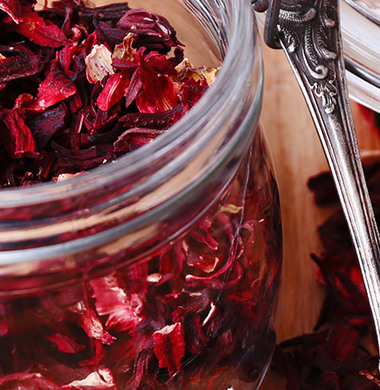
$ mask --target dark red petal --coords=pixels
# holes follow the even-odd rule
[[[134,150],[152,141],[156,137],[161,134],[165,132],[164,130],[148,129],[142,128],[132,128],[123,132],[114,143],[114,151],[120,153],[126,153]]]
[[[113,27],[112,23],[108,22],[104,22],[96,20],[94,20],[94,24],[96,28],[96,31],[99,37],[103,40],[111,47],[113,47],[123,41],[123,39],[126,34],[126,32],[118,28]]]
[[[159,368],[168,368],[170,376],[173,376],[181,367],[181,360],[184,355],[185,349],[185,344],[182,324],[179,322],[164,327],[163,328],[153,333],[153,339],[155,343],[154,348],[154,352],[159,362]]]
[[[121,117],[120,120],[124,125],[124,127],[130,128],[134,127],[143,128],[158,129],[162,130],[167,129],[172,125],[174,121],[174,117],[176,113],[180,113],[182,110],[182,105],[178,105],[170,110],[164,112],[158,113],[129,113]]]
[[[76,173],[90,169],[95,167],[112,158],[112,156],[107,149],[98,148],[94,146],[85,149],[73,150],[62,146],[51,140],[51,147],[55,152],[57,157],[56,168],[64,169],[62,173]]]
[[[44,378],[40,373],[34,373],[20,372],[22,373],[12,374],[5,376],[0,379],[0,390],[60,390],[62,387],[58,386]]]
[[[3,108],[2,115],[2,120],[8,131],[3,132],[2,142],[9,155],[13,158],[32,157],[36,157],[38,154],[35,141],[30,129],[25,123],[24,120],[17,109],[8,110]]]
[[[37,144],[39,148],[44,148],[48,143],[55,133],[62,129],[66,125],[66,120],[67,110],[65,104],[60,104],[47,110],[33,118],[29,119],[27,122],[31,130]]]
[[[127,11],[121,19],[117,22],[117,27],[126,31],[126,33],[130,32],[134,34],[134,44],[138,47],[142,46],[146,48],[150,51],[154,50],[164,54],[168,52],[171,47],[178,47],[182,45],[178,40],[176,36],[176,32],[167,19],[160,15],[141,9],[136,8]]]
[[[204,333],[202,329],[202,324],[200,323],[200,319],[199,315],[195,315],[191,313],[186,317],[186,320],[184,322],[186,346],[189,351],[194,354],[201,354],[203,350],[209,341],[208,337]]]
[[[40,69],[40,57],[36,55],[30,56],[25,56],[18,55],[9,57],[0,58],[0,83],[6,82],[17,79],[30,76],[36,74]]]
[[[59,60],[60,66],[63,71],[68,78],[71,78],[74,72],[72,68],[73,57],[78,55],[82,52],[79,46],[74,44],[66,44],[59,52]]]
[[[185,81],[181,86],[179,94],[179,97],[184,107],[184,111],[186,112],[192,108],[199,100],[208,88],[207,83],[199,83],[191,77]]]
[[[329,336],[328,343],[329,351],[332,357],[337,361],[342,363],[346,361],[351,361],[354,359],[359,343],[359,332],[355,329],[348,325],[342,325],[334,329]]]

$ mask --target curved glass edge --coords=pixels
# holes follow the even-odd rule
[[[358,103],[367,107],[373,110],[373,111],[380,112],[380,89],[371,83],[367,81],[353,72],[347,70],[346,73],[348,83],[348,87],[350,98]]]

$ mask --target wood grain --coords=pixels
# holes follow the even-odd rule
[[[306,185],[308,178],[328,168],[327,164],[316,132],[302,95],[282,51],[272,50],[264,46],[263,51],[265,70],[265,84],[262,121],[273,156],[279,187],[282,211],[284,246],[284,259],[281,285],[275,322],[278,339],[280,341],[311,331],[316,321],[324,294],[323,290],[315,281],[315,267],[310,258],[311,253],[321,253],[321,248],[316,229],[332,210],[316,207],[311,194]],[[358,105],[352,104],[362,154],[380,147],[379,137],[368,129],[369,125],[359,112]],[[278,390],[285,389],[285,383],[270,369],[260,390]]]

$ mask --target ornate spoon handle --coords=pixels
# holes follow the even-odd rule
[[[374,320],[378,341],[380,341],[380,239],[362,168],[347,90],[343,61],[338,4],[338,0],[307,0],[281,4],[278,15],[276,38],[284,50],[299,83],[311,113],[327,159],[332,172],[356,251]]]

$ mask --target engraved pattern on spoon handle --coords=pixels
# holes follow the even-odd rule
[[[378,342],[380,339],[380,243],[379,234],[363,173],[347,90],[344,69],[339,21],[338,0],[310,0],[301,4],[281,5],[278,28],[278,37],[299,83],[312,115],[324,150],[333,175],[360,265],[375,324]]]

